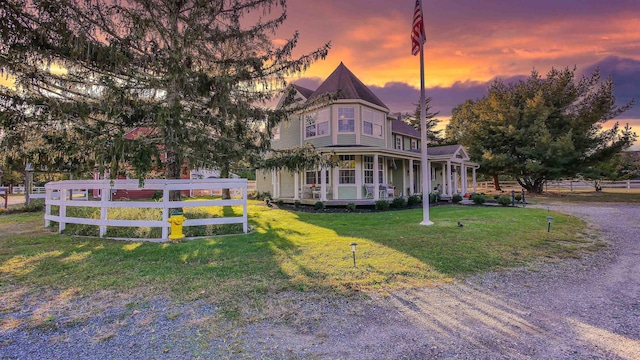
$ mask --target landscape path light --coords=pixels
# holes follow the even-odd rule
[[[551,216],[547,216],[548,228],[548,232],[550,232],[551,223],[552,223],[554,218]]]
[[[357,243],[354,242],[350,244],[353,257],[353,262],[355,268],[356,266],[356,249]]]

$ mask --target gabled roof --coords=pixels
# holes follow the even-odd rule
[[[405,135],[414,137],[419,139],[421,136],[421,132],[416,129],[410,125],[401,120],[395,119],[397,120],[392,120],[392,132]]]
[[[305,100],[308,100],[314,92],[315,91],[310,89],[294,84],[292,84],[295,89],[303,96],[305,97]]]
[[[428,156],[452,156],[459,155],[468,160],[468,156],[462,145],[456,144],[458,145],[449,145],[441,146],[427,147],[427,152]]]
[[[338,99],[353,100],[363,100],[370,103],[384,108],[388,110],[387,106],[365,85],[341,62],[339,66],[334,71],[309,98],[310,100],[325,94],[332,93],[337,93]]]

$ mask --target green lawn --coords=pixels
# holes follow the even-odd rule
[[[524,264],[542,258],[575,257],[597,248],[600,244],[579,235],[585,225],[574,218],[556,213],[552,231],[547,233],[546,210],[517,208],[442,206],[432,208],[430,214],[435,226],[420,226],[422,209],[371,213],[298,213],[268,208],[257,203],[250,205],[250,220],[256,231],[246,235],[238,235],[183,242],[178,244],[137,243],[64,236],[45,232],[41,213],[0,216],[0,293],[19,287],[30,291],[49,290],[87,294],[102,290],[134,293],[146,296],[165,294],[181,301],[205,297],[224,305],[234,304],[287,290],[316,291],[335,294],[356,289],[383,292],[392,289],[424,286],[481,271]],[[350,246],[351,242],[357,242],[357,267],[354,268]],[[456,221],[461,221],[464,226],[459,228]]]

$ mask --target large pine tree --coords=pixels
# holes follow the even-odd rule
[[[541,193],[544,181],[577,176],[584,169],[595,166],[610,159],[632,144],[637,135],[628,127],[622,128],[616,123],[611,129],[603,128],[604,123],[625,112],[633,103],[617,106],[613,92],[613,83],[611,79],[602,80],[598,71],[579,79],[575,79],[575,69],[552,69],[544,79],[535,71],[525,80],[509,84],[497,81],[490,86],[488,96],[474,102],[469,101],[454,110],[451,122],[447,128],[447,138],[457,139],[467,146],[472,159],[479,162],[483,171],[492,175],[503,174],[512,176],[529,192]]]
[[[5,0],[0,3],[0,69],[14,85],[0,88],[0,127],[4,130],[3,145],[7,156],[25,156],[40,165],[59,163],[109,167],[113,173],[124,164],[131,164],[140,179],[162,162],[165,178],[180,178],[183,164],[228,169],[230,164],[242,159],[250,161],[261,156],[268,149],[273,127],[285,119],[294,108],[288,107],[273,111],[262,106],[286,87],[286,77],[303,71],[313,62],[326,56],[329,45],[324,45],[310,54],[294,57],[293,50],[298,40],[298,33],[277,45],[271,38],[286,18],[286,0]],[[124,137],[132,129],[139,129],[136,136]]]

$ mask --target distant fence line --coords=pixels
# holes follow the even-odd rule
[[[30,198],[45,198],[45,186],[34,186],[33,185]],[[25,194],[25,185],[15,185],[10,188],[10,194]],[[251,192],[256,190],[256,180],[247,180],[247,191]],[[218,190],[217,193],[206,193],[206,191],[212,192],[209,190],[202,190],[207,195],[220,195],[222,190]],[[200,196],[197,192],[193,196]]]
[[[549,181],[545,182],[544,189],[546,191],[562,191],[595,190],[594,181],[582,180],[562,180],[560,181]],[[609,189],[612,190],[625,190],[628,192],[635,190],[640,190],[640,180],[634,180],[614,181],[602,180],[599,184],[603,190]],[[499,183],[502,190],[521,190],[522,188],[517,181],[500,181]],[[494,186],[493,182],[477,182],[477,190],[493,190]]]
[[[195,219],[187,219],[182,226],[192,226],[234,224],[238,223],[243,225],[243,232],[248,233],[247,198],[247,179],[203,179],[201,180],[146,180],[144,186],[140,189],[138,180],[72,180],[47,183],[45,197],[45,226],[49,226],[52,221],[57,222],[59,232],[63,231],[68,224],[98,225],[100,237],[104,237],[108,227],[151,227],[162,228],[162,239],[130,239],[128,240],[168,241],[170,223],[166,222],[169,217],[169,209],[194,207],[223,206],[243,206],[242,216]],[[169,191],[223,190],[221,189],[231,189],[233,193],[241,195],[239,199],[194,201],[169,201]],[[108,210],[116,208],[155,208],[162,209],[162,220],[122,220],[108,219]],[[112,195],[119,190],[135,191],[140,190],[153,190],[162,192],[162,197],[157,201],[132,201],[112,200]],[[100,219],[83,218],[67,216],[67,207],[92,207],[100,209]],[[95,193],[99,193],[97,200],[91,200],[86,194]],[[51,206],[59,206],[58,215],[52,215]],[[74,197],[73,194],[85,194],[83,197]]]

